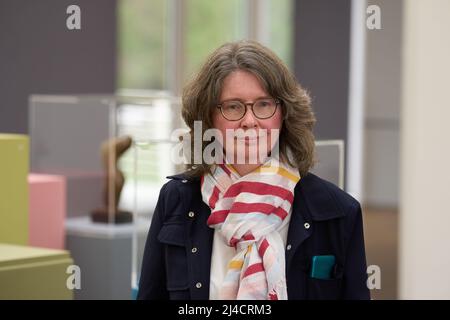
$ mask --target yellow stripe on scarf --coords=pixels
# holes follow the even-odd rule
[[[239,175],[239,174],[233,166],[229,164],[226,164],[226,167],[231,171],[238,175]]]
[[[241,269],[243,265],[244,261],[242,260],[234,260],[230,261],[230,262],[228,266],[229,269]]]
[[[242,260],[231,260],[228,266],[229,269],[242,269],[242,268],[244,261]],[[252,245],[249,245],[247,248],[246,255],[250,253],[252,250]]]
[[[262,166],[258,168],[253,172],[268,173],[276,173],[296,183],[300,180],[300,177],[292,173],[281,167],[266,167]]]

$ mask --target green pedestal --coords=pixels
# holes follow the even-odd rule
[[[5,134],[0,134],[0,233],[0,243],[7,243],[23,245],[28,244],[28,236],[29,232],[28,221],[28,186],[27,177],[29,169],[29,139],[27,135]]]
[[[74,263],[68,252],[63,250],[46,249],[14,245],[4,244],[0,244],[0,300],[9,299],[73,299],[73,291],[67,287],[68,278],[71,274],[66,273],[69,266]],[[69,278],[69,283],[72,283]]]

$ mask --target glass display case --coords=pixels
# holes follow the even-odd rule
[[[31,172],[41,174],[52,174],[62,176],[66,179],[66,210],[65,229],[66,245],[83,274],[82,289],[75,292],[75,299],[128,299],[132,297],[131,285],[136,283],[137,257],[141,255],[139,249],[145,241],[156,200],[166,176],[177,171],[168,158],[170,132],[181,126],[180,111],[180,99],[164,94],[157,94],[123,95],[36,95],[30,96],[30,119],[29,123],[30,141]]]
[[[331,182],[339,187],[339,188],[344,189],[344,182],[345,174],[344,176],[345,166],[345,145],[343,140],[318,140],[316,143],[316,163],[314,168],[310,171],[322,178]]]

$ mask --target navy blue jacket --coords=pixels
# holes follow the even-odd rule
[[[295,188],[291,220],[289,226],[286,249],[286,271],[288,299],[369,299],[370,295],[366,284],[367,276],[362,217],[360,205],[357,201],[334,185],[310,173],[299,181]],[[142,265],[138,299],[209,299],[210,268],[213,236],[214,230],[208,227],[206,222],[211,210],[202,200],[199,179],[181,174],[169,177],[171,180],[162,187],[147,239]],[[312,257],[317,255],[334,255],[336,260],[331,279],[323,280],[309,277]]]

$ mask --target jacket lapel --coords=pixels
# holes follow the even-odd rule
[[[296,187],[294,193],[294,201],[292,209],[292,214],[291,219],[289,225],[288,233],[286,245],[286,266],[287,274],[289,274],[289,270],[291,265],[292,259],[299,246],[309,237],[311,236],[311,227],[307,227],[311,225],[311,220],[310,215],[304,200],[304,196],[300,187],[300,181]]]
[[[198,276],[199,280],[206,289],[198,293],[198,290],[190,295],[193,299],[208,300],[209,298],[210,274],[212,250],[214,231],[215,230],[207,226],[207,220],[210,214],[210,209],[200,198],[200,205],[198,211],[199,217],[192,229],[192,240],[199,244],[202,249],[197,258],[197,267],[193,267],[193,269]]]
[[[287,270],[289,275],[289,269],[291,265],[292,258],[299,247],[307,238],[311,236],[314,230],[314,226],[315,222],[328,220],[344,216],[345,213],[330,193],[324,181],[310,172],[302,178],[296,186],[292,214],[287,238],[286,263]],[[307,267],[308,261],[302,264]]]
[[[200,191],[200,185],[199,181],[191,181],[190,186],[189,198],[187,202],[187,208],[195,213],[195,218],[189,220],[187,229],[188,238],[187,242],[199,249],[194,255],[188,250],[191,278],[196,283],[201,283],[202,287],[201,290],[191,285],[191,299],[198,300],[209,300],[210,272],[212,249],[214,230],[207,225],[207,220],[210,215],[210,208],[203,202]]]

